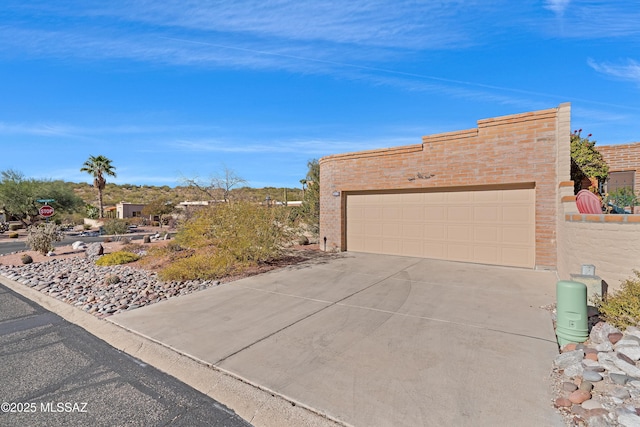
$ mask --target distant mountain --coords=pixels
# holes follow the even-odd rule
[[[155,186],[107,183],[103,194],[104,206],[114,205],[122,201],[132,203],[148,203],[154,200],[162,199],[177,203],[184,201],[206,200],[211,199],[205,193],[195,187],[181,186],[176,187],[162,186]],[[271,187],[259,188],[244,187],[231,190],[231,198],[237,200],[243,200],[259,202],[264,201],[268,195],[272,201],[283,201],[285,196],[285,189],[287,201],[302,200],[303,193],[300,188],[279,188]],[[78,183],[66,182],[72,189],[85,203],[95,205],[97,197],[96,189],[88,183]]]

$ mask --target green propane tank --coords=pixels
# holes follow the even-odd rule
[[[588,336],[587,295],[587,287],[585,284],[573,281],[558,281],[556,286],[557,308],[556,333],[560,347],[564,347],[567,343],[581,343],[587,340]]]

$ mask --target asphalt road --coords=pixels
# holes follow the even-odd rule
[[[70,245],[76,241],[82,241],[87,243],[94,242],[103,242],[106,236],[91,237],[75,236],[67,236],[62,241],[53,243],[55,247]],[[0,254],[5,254],[28,249],[24,241],[10,241],[6,240],[0,242]],[[145,234],[132,234],[125,236],[130,238],[131,240],[142,239]]]
[[[103,341],[31,301],[0,285],[0,426],[214,426],[245,427],[250,425],[226,407],[174,378],[111,347]]]

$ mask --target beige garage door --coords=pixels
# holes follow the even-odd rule
[[[347,250],[353,251],[410,256],[521,267],[535,267],[535,189],[510,189],[504,190],[383,194],[356,194],[347,196]]]

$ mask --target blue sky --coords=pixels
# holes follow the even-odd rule
[[[78,171],[89,155],[105,155],[112,160],[119,177],[108,182],[175,186],[184,178],[207,179],[227,166],[254,186],[299,186],[308,160],[335,153],[420,143],[422,135],[473,128],[479,119],[549,108],[564,102],[572,102],[572,128],[582,128],[602,145],[640,142],[640,5],[637,1],[521,0],[458,0],[426,1],[384,0],[316,1],[292,0],[57,0],[2,0],[0,12],[0,170],[15,169],[29,177],[91,182],[89,176]]]

